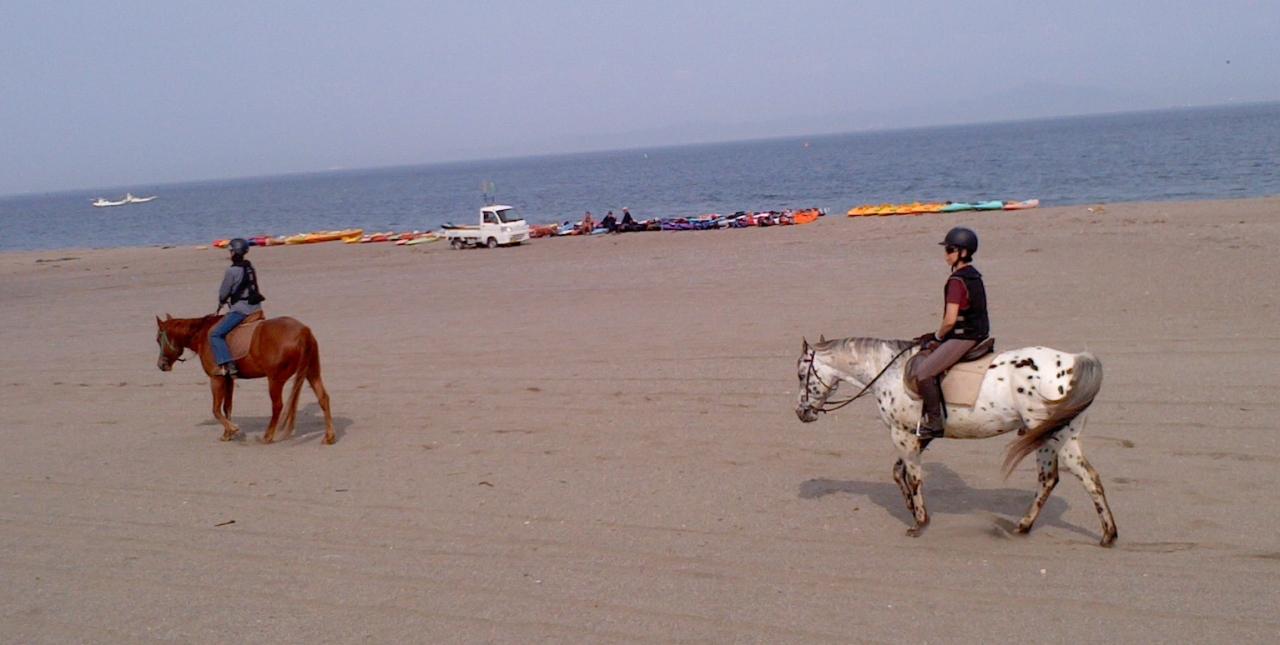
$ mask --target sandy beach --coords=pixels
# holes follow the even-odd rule
[[[264,381],[239,382],[233,419],[246,431],[237,442],[219,443],[206,377],[192,361],[159,372],[153,315],[196,316],[211,312],[227,254],[186,247],[0,253],[0,455],[0,639],[9,642],[616,642],[1273,642],[1280,630],[1280,521],[1275,498],[1280,462],[1280,291],[1274,286],[1280,235],[1280,198],[1231,201],[1057,207],[1021,212],[848,219],[836,213],[808,226],[539,240],[510,249],[454,251],[441,242],[413,247],[330,244],[253,250],[269,314],[300,318],[317,336],[338,432],[337,445],[321,445],[323,421],[308,389],[295,436],[273,445],[258,444],[270,412]],[[956,223],[977,229],[998,348],[1039,345],[1096,353],[1106,374],[1082,441],[1105,486],[1120,532],[1114,549],[1099,548],[1099,523],[1083,487],[1066,473],[1030,536],[1010,534],[1036,490],[1033,462],[1001,478],[1004,439],[938,442],[924,454],[932,524],[921,538],[905,537],[910,518],[889,472],[896,455],[873,404],[860,402],[808,425],[797,421],[795,364],[803,336],[910,338],[936,326],[946,268],[935,243]]]

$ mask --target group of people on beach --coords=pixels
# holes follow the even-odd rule
[[[578,235],[590,235],[596,228],[604,228],[610,233],[618,233],[645,230],[645,226],[637,222],[630,213],[628,208],[623,207],[622,212],[622,218],[619,220],[610,209],[600,222],[596,223],[590,211],[586,212],[579,225],[574,229],[573,234]]]

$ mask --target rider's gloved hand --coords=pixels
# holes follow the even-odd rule
[[[916,338],[914,342],[921,347],[927,347],[933,344],[936,344],[941,342],[936,336],[935,332],[929,332]]]

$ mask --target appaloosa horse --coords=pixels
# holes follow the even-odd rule
[[[973,408],[946,405],[945,438],[986,438],[1017,430],[1021,436],[1009,446],[1004,465],[1006,477],[1027,454],[1037,453],[1039,491],[1025,517],[1018,523],[1017,532],[1028,533],[1058,480],[1059,459],[1080,480],[1091,497],[1102,524],[1101,546],[1110,546],[1117,537],[1117,529],[1098,475],[1084,456],[1078,437],[1085,423],[1086,412],[1101,386],[1102,364],[1090,353],[1072,354],[1045,347],[1025,347],[997,354],[982,382]],[[922,406],[908,397],[903,378],[907,355],[915,352],[912,341],[848,338],[804,344],[796,368],[801,387],[796,413],[802,422],[811,422],[838,404],[827,400],[842,381],[863,389],[854,398],[865,393],[876,399],[880,414],[900,455],[892,472],[916,523],[907,533],[917,537],[929,521],[923,497],[923,472],[919,455],[929,442],[916,437]]]
[[[308,327],[291,317],[279,317],[262,321],[254,332],[248,355],[237,362],[239,378],[267,378],[272,405],[272,417],[261,442],[271,443],[274,439],[282,406],[282,390],[289,378],[295,375],[285,421],[284,437],[292,433],[295,425],[298,399],[304,379],[309,382],[323,411],[326,425],[324,443],[333,444],[336,440],[330,409],[329,398],[321,378],[318,344]],[[157,317],[157,342],[161,350],[157,365],[163,371],[170,371],[186,349],[191,349],[199,356],[204,370],[209,377],[213,400],[213,415],[225,428],[221,440],[231,440],[240,429],[227,418],[231,415],[234,386],[231,378],[213,375],[216,368],[209,339],[209,332],[222,317],[214,314],[192,319],[176,319],[166,314],[164,321]]]

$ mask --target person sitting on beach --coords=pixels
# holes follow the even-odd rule
[[[952,270],[945,287],[945,301],[943,318],[939,330],[922,335],[915,340],[926,354],[914,363],[912,373],[922,400],[922,419],[916,434],[921,438],[940,438],[944,436],[944,420],[939,375],[954,364],[978,343],[989,336],[989,322],[985,289],[981,274],[970,264],[978,246],[978,238],[975,232],[965,227],[955,227],[947,233],[943,242],[946,261]]]
[[[607,229],[607,231],[611,233],[616,232],[617,228],[617,220],[612,211],[610,210],[600,223],[600,227]]]
[[[249,248],[248,242],[240,237],[230,240],[228,247],[230,252],[231,266],[226,269],[219,291],[218,311],[224,306],[228,306],[228,312],[220,322],[213,328],[210,337],[215,360],[218,366],[215,375],[236,376],[236,368],[226,341],[226,336],[248,316],[261,310],[261,302],[265,300],[259,290],[254,267],[245,257]]]
[[[595,229],[595,223],[590,211],[587,211],[578,226],[573,233],[576,235],[580,235],[584,234],[589,235]]]
[[[618,229],[621,232],[625,232],[635,230],[637,230],[637,226],[635,221],[629,212],[629,208],[622,208],[623,216]]]

